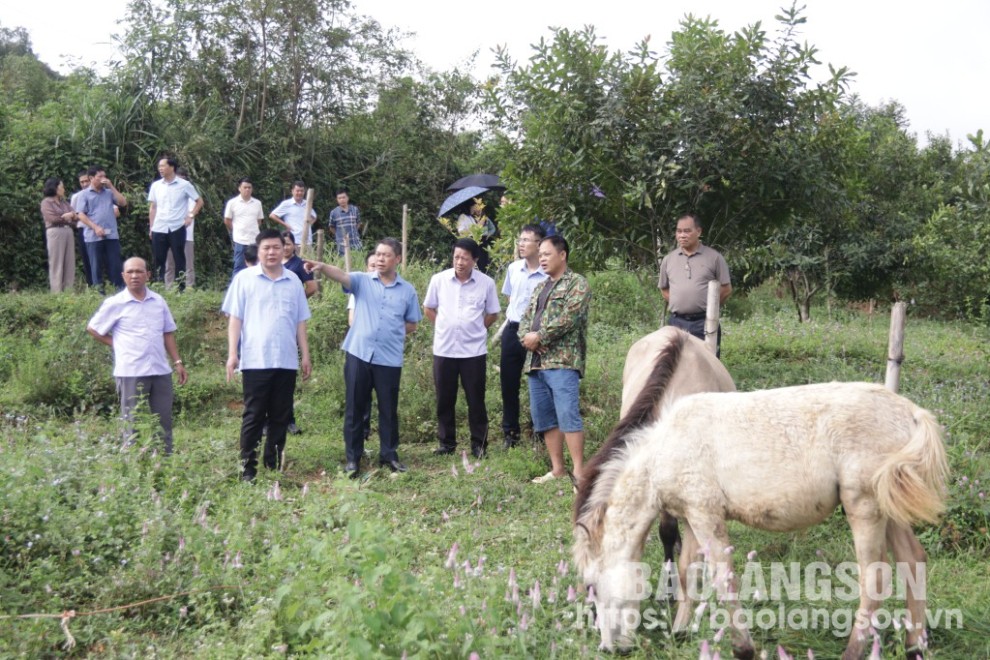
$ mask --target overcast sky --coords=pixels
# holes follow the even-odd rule
[[[895,99],[906,107],[911,129],[923,144],[926,131],[941,135],[948,133],[955,143],[966,142],[966,134],[988,126],[986,118],[990,102],[990,88],[983,78],[990,69],[990,50],[985,33],[990,21],[990,3],[985,0],[943,0],[937,3],[907,3],[900,0],[807,0],[802,38],[818,48],[824,78],[827,64],[847,66],[858,74],[850,89],[872,105]],[[660,53],[686,13],[715,18],[727,32],[761,20],[768,31],[776,30],[774,15],[780,13],[781,0],[700,0],[645,3],[641,0],[513,0],[468,3],[451,0],[353,0],[357,10],[378,20],[382,25],[416,33],[405,44],[432,68],[441,70],[464,64],[473,52],[479,52],[473,73],[482,78],[490,72],[493,47],[503,43],[518,62],[530,56],[530,44],[550,35],[549,26],[577,28],[591,23],[610,49],[628,50],[647,34]],[[53,67],[64,72],[79,64],[95,64],[100,71],[114,54],[110,37],[125,12],[126,0],[105,0],[94,5],[58,0],[41,6],[22,0],[5,0],[0,8],[0,26],[28,28],[36,54]]]

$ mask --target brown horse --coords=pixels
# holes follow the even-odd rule
[[[677,400],[655,423],[642,427],[623,418],[616,430],[624,447],[603,465],[582,510],[594,512],[575,525],[574,558],[586,584],[593,587],[603,648],[628,647],[639,607],[635,594],[642,590],[635,571],[651,524],[662,511],[678,517],[686,526],[679,571],[684,575],[701,548],[714,566],[713,584],[732,615],[733,650],[737,658],[753,658],[755,651],[744,621],[735,615],[738,605],[726,521],[731,520],[769,531],[794,531],[822,522],[841,503],[852,531],[859,570],[859,606],[843,660],[853,660],[864,656],[871,619],[886,589],[885,549],[890,549],[898,566],[915,575],[926,556],[910,527],[916,521],[934,521],[943,509],[948,468],[939,425],[932,414],[880,386],[863,383],[830,383],[744,393],[702,393]],[[907,585],[907,656],[920,659],[924,647],[925,596],[910,579]],[[693,607],[690,590],[685,591],[672,627],[675,632],[687,628]]]

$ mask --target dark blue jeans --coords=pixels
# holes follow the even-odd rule
[[[237,274],[240,270],[245,269],[247,265],[244,258],[244,251],[249,246],[242,244],[235,243],[233,245],[233,266],[232,277]]]
[[[118,291],[124,288],[120,243],[118,239],[103,239],[92,242],[87,242],[86,246],[90,262],[93,286],[98,286],[101,293],[105,292],[103,284],[103,272]]]

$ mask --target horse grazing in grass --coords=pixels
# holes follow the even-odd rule
[[[702,393],[679,399],[652,424],[640,426],[621,420],[626,447],[600,468],[601,473],[585,504],[604,511],[575,524],[574,558],[586,584],[593,588],[603,648],[628,648],[639,605],[637,566],[650,525],[661,511],[682,520],[685,531],[679,569],[683,577],[700,548],[713,565],[713,584],[731,616],[733,649],[736,658],[753,658],[755,651],[747,628],[736,614],[737,602],[726,521],[735,520],[759,529],[782,532],[803,529],[827,519],[841,502],[852,531],[859,572],[860,599],[855,623],[842,660],[860,658],[865,654],[871,617],[885,589],[885,547],[890,549],[899,568],[913,575],[926,556],[910,527],[916,521],[935,521],[943,509],[948,468],[940,427],[931,413],[880,386],[863,383],[830,383],[744,393]],[[921,658],[924,644],[925,596],[907,579],[907,657]],[[690,591],[683,591],[672,629],[677,632],[687,628],[693,608]]]
[[[575,506],[575,523],[589,525],[590,519],[603,513],[603,508],[588,505],[587,498],[598,481],[603,466],[624,450],[626,439],[623,429],[652,423],[660,417],[662,410],[680,397],[701,392],[722,392],[735,391],[735,385],[728,371],[702,341],[675,327],[667,326],[641,338],[632,345],[627,353],[622,379],[623,384],[620,417],[621,421],[600,449],[585,466]],[[674,547],[680,540],[676,519],[661,513],[659,526],[665,562],[674,561]]]

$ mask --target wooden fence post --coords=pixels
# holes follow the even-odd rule
[[[705,327],[705,342],[707,347],[713,354],[717,354],[717,344],[720,313],[720,293],[721,285],[718,280],[713,279],[708,282]]]
[[[312,188],[308,188],[306,198],[306,206],[304,218],[304,228],[301,239],[302,245],[299,246],[301,258],[307,258],[312,247],[305,242],[310,231],[307,231],[315,221],[311,216],[314,204],[315,190]]]
[[[404,204],[402,208],[402,252],[400,266],[404,274],[406,271],[408,249],[407,245],[408,241],[408,205]]]
[[[891,312],[891,320],[889,333],[887,365],[885,383],[886,388],[897,393],[899,389],[900,368],[904,358],[903,346],[906,315],[906,303],[898,302],[893,305]]]

